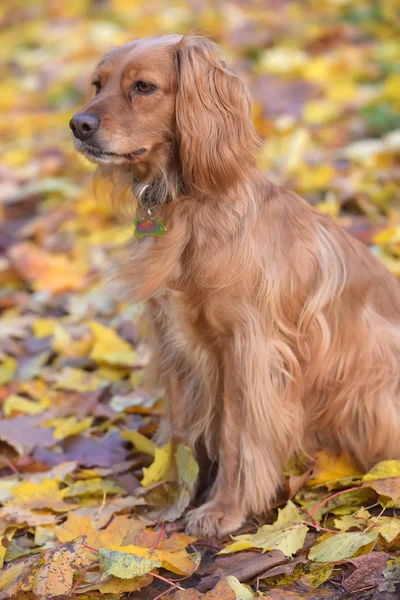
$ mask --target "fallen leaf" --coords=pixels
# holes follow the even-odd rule
[[[287,559],[285,556],[285,563],[279,564],[277,566],[270,568],[266,571],[264,573],[260,574],[260,578],[266,579],[270,580],[272,577],[275,585],[276,578],[282,575],[292,577],[297,569],[298,565],[303,566],[301,565],[307,562],[307,560],[305,557],[301,555],[293,559]],[[302,571],[302,568],[297,571]]]
[[[113,595],[122,593],[133,592],[140,590],[143,588],[148,586],[152,583],[153,579],[152,575],[146,574],[147,575],[130,580],[119,579],[112,576],[103,581],[99,584],[98,588],[102,595],[108,593]]]
[[[355,533],[346,533],[334,534],[311,548],[309,552],[309,559],[318,562],[330,562],[339,561],[353,556],[363,547],[375,542],[378,537],[378,531],[372,528],[369,532],[363,533],[353,532]]]
[[[355,571],[347,577],[343,583],[343,587],[351,594],[355,593],[371,586],[376,586],[383,579],[382,572],[386,564],[388,558],[385,553],[375,551],[368,554],[347,561],[355,567]]]
[[[279,509],[277,521],[272,525],[265,525],[259,528],[256,534],[233,536],[234,543],[228,546],[218,554],[224,554],[252,548],[260,548],[264,550],[279,549],[287,556],[291,556],[297,552],[303,545],[308,527],[302,524],[303,520],[297,507],[290,501],[283,509]]]
[[[81,537],[85,536],[87,545],[97,548],[100,546],[100,534],[93,525],[92,520],[90,516],[79,516],[74,512],[70,512],[65,522],[54,529],[55,534],[60,541],[61,542],[69,542]]]
[[[101,439],[94,437],[71,436],[64,441],[63,446],[66,456],[71,460],[77,460],[80,465],[106,467],[110,467],[125,460],[128,455],[128,452],[123,443],[118,432],[103,436]]]
[[[293,586],[287,587],[277,587],[263,594],[263,600],[321,600],[326,599],[335,600],[339,600],[340,597],[336,593],[331,590],[325,589],[320,589],[316,590],[311,588],[306,589],[295,584]]]
[[[316,564],[310,566],[307,573],[300,578],[300,582],[317,589],[318,588],[329,579],[334,569],[334,565],[330,564]]]
[[[0,600],[8,600],[11,598],[19,599],[22,592],[31,590],[35,575],[40,565],[40,558],[37,556],[30,556],[7,566],[0,571]]]
[[[400,476],[396,477],[381,479],[377,479],[372,481],[368,481],[363,484],[363,487],[368,487],[373,489],[380,495],[388,497],[395,501],[400,498]]]
[[[199,591],[204,592],[214,587],[220,580],[224,579],[229,575],[234,575],[240,581],[247,581],[271,568],[284,563],[288,560],[282,552],[278,550],[274,550],[263,554],[249,551],[235,554],[231,556],[218,556],[213,567],[213,572],[205,577],[202,578],[198,586]]]
[[[396,592],[396,588],[399,583],[400,585],[400,557],[395,558],[387,561],[387,566],[382,573],[385,579],[385,582],[382,582],[379,586],[379,591],[383,591]]]
[[[146,487],[168,478],[172,468],[172,444],[168,442],[164,447],[155,449],[154,461],[149,468],[144,468],[143,471],[142,486]]]
[[[348,455],[342,454],[338,456],[327,450],[321,450],[317,456],[317,461],[313,468],[313,476],[307,483],[308,486],[312,486],[325,485],[328,489],[332,489],[336,483],[346,479],[350,483],[351,479],[362,477],[354,462]]]
[[[21,416],[11,419],[6,419],[0,420],[0,440],[3,440],[16,450],[19,454],[23,455],[32,452],[35,448],[40,447],[44,448],[52,446],[54,443],[53,432],[49,429],[47,430],[42,428],[40,418],[29,416]]]
[[[136,577],[140,577],[148,573],[153,569],[161,566],[161,561],[151,558],[144,558],[132,553],[122,552],[103,548],[99,548],[99,552],[100,564],[103,571],[102,579],[105,579],[107,576],[112,575],[121,579],[132,579]]]
[[[153,442],[143,435],[136,431],[127,430],[123,430],[120,435],[122,439],[131,442],[137,451],[154,456],[157,448]]]
[[[199,592],[195,589],[189,589],[176,592],[171,598],[174,600],[237,600],[237,596],[231,587],[226,580],[223,580],[218,583],[214,589],[204,594]]]
[[[88,392],[94,392],[107,386],[107,383],[94,372],[89,372],[76,368],[66,367],[55,376],[56,381],[53,388],[60,390],[70,390],[83,393]]]
[[[12,488],[13,503],[22,506],[26,509],[34,509],[49,508],[57,512],[64,512],[70,510],[70,505],[66,504],[63,499],[64,495],[60,489],[58,483],[53,479],[44,479],[38,483],[26,481]]]
[[[72,589],[74,573],[83,569],[90,564],[90,560],[81,540],[65,543],[52,550],[48,551],[43,558],[44,564],[36,574],[32,586],[32,591],[42,600],[53,600],[54,596],[69,595]]]
[[[82,507],[75,510],[73,515],[81,517],[90,517],[93,525],[96,529],[101,529],[107,525],[114,514],[128,510],[139,505],[144,505],[145,503],[144,499],[130,496],[122,498],[118,497],[110,500],[106,499],[106,501],[90,507]]]
[[[367,525],[370,525],[369,520],[371,516],[369,512],[364,509],[359,510],[351,515],[345,515],[337,519],[334,519],[335,528],[343,532],[348,531],[355,528],[358,529],[365,529]]]
[[[50,525],[54,523],[56,519],[54,515],[48,514],[42,514],[21,506],[16,506],[9,504],[7,506],[3,506],[0,510],[0,521],[6,522],[11,524],[13,523],[21,525],[25,524],[31,527],[37,527],[41,525]]]
[[[83,289],[86,285],[86,267],[80,263],[69,260],[63,255],[57,255],[48,253],[38,246],[30,242],[24,242],[11,247],[8,254],[12,265],[23,279],[31,283],[35,290],[52,292],[58,294],[68,291],[78,291]]]
[[[234,592],[237,600],[251,600],[256,597],[251,588],[240,583],[236,577],[230,575],[226,577],[226,582],[231,588]]]
[[[78,481],[65,488],[62,492],[63,498],[67,498],[91,496],[100,496],[104,498],[108,495],[124,494],[124,491],[115,480],[97,477],[99,478],[93,478],[83,481]]]
[[[138,355],[131,345],[121,338],[114,330],[99,323],[93,321],[88,324],[94,337],[94,344],[90,355],[92,359],[100,364],[105,363],[110,365],[127,366],[134,366],[138,360]]]
[[[379,531],[380,535],[390,544],[400,535],[400,519],[393,517],[391,518],[384,518],[378,519]]]
[[[393,500],[396,500],[400,498],[400,461],[393,460],[381,462],[374,466],[363,478],[363,486],[372,488],[379,494],[389,497]]]
[[[26,414],[31,415],[39,414],[43,412],[51,406],[51,399],[44,397],[42,401],[37,402],[15,394],[12,394],[5,399],[3,406],[3,411],[4,415],[8,417],[14,412],[18,412]]]
[[[111,522],[107,525],[106,529],[100,532],[101,546],[107,548],[113,546],[123,546],[133,544],[135,544],[138,537],[144,529],[145,527],[143,522],[136,518],[132,518],[127,515],[122,515],[120,516],[114,516]]]
[[[18,364],[15,358],[10,356],[5,356],[2,360],[0,367],[0,385],[5,385],[13,379]]]
[[[185,488],[190,492],[193,490],[196,483],[199,471],[199,467],[195,460],[189,447],[183,445],[179,445],[175,454],[176,464],[177,464],[179,484]]]

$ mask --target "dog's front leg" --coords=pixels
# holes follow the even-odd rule
[[[222,412],[220,417],[218,459],[218,473],[211,494],[211,499],[207,502],[189,513],[187,523],[187,531],[200,537],[211,537],[215,535],[219,537],[240,527],[246,516],[243,504],[240,499],[240,488],[238,476],[240,465],[240,411],[237,399],[235,378],[228,377],[231,373],[224,377],[224,388]]]
[[[220,423],[219,449],[218,453],[219,465],[217,478],[209,501],[188,514],[187,530],[201,537],[222,536],[239,528],[249,514],[260,514],[268,508],[276,495],[283,477],[284,464],[300,437],[302,423],[301,414],[301,402],[292,397],[293,377],[288,368],[295,370],[296,364],[290,365],[291,353],[283,344],[262,338],[259,331],[250,329],[241,336],[237,336],[228,341],[224,351],[224,389]]]

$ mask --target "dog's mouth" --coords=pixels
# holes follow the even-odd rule
[[[105,162],[122,161],[126,160],[128,161],[142,155],[146,152],[145,148],[141,148],[135,151],[128,153],[117,153],[106,151],[101,148],[93,146],[85,142],[74,140],[77,150],[83,154],[89,159],[94,161]]]

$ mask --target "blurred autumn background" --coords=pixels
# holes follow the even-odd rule
[[[180,600],[217,599],[282,598],[398,598],[400,575],[400,521],[394,509],[400,508],[400,462],[388,461],[363,477],[348,458],[321,453],[312,473],[290,473],[281,512],[266,515],[265,524],[251,523],[238,541],[226,549],[231,540],[204,542],[184,534],[181,518],[197,473],[193,459],[182,446],[176,454],[180,485],[165,483],[171,470],[172,448],[156,449],[151,440],[163,408],[162,391],[147,390],[142,377],[148,358],[142,337],[141,308],[118,304],[100,281],[113,251],[132,236],[132,223],[117,221],[103,199],[108,193],[100,182],[97,201],[91,184],[94,167],[74,151],[68,121],[88,95],[92,69],[104,52],[133,38],[196,30],[220,43],[228,64],[244,78],[254,94],[254,117],[262,143],[258,162],[269,178],[288,186],[331,215],[375,252],[396,276],[400,276],[400,17],[398,0],[235,0],[68,0],[3,0],[0,6],[0,282],[0,567],[0,599],[47,600],[54,598],[158,598],[168,595]],[[222,549],[228,556],[214,557]]]

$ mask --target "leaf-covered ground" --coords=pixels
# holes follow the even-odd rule
[[[92,67],[107,49],[135,37],[198,29],[222,44],[230,64],[245,77],[256,98],[254,117],[264,144],[258,160],[274,181],[288,185],[340,221],[345,228],[368,244],[396,275],[400,275],[399,164],[400,134],[400,21],[398,0],[211,1],[87,0],[11,0],[0,5],[0,135],[3,143],[0,166],[0,535],[0,599],[47,600],[54,598],[155,599],[169,595],[177,600],[292,599],[399,598],[400,583],[400,462],[391,461],[378,465],[367,475],[359,473],[349,458],[321,453],[314,464],[300,463],[288,469],[286,485],[276,507],[259,522],[248,523],[233,539],[200,541],[185,535],[182,517],[198,470],[186,447],[157,449],[151,440],[163,410],[163,391],[147,389],[143,373],[148,360],[140,308],[119,304],[102,283],[102,273],[115,249],[132,235],[131,221],[117,221],[103,199],[108,191],[100,182],[95,200],[91,182],[93,168],[74,152],[67,123],[86,95]],[[172,463],[180,483],[170,483]]]

